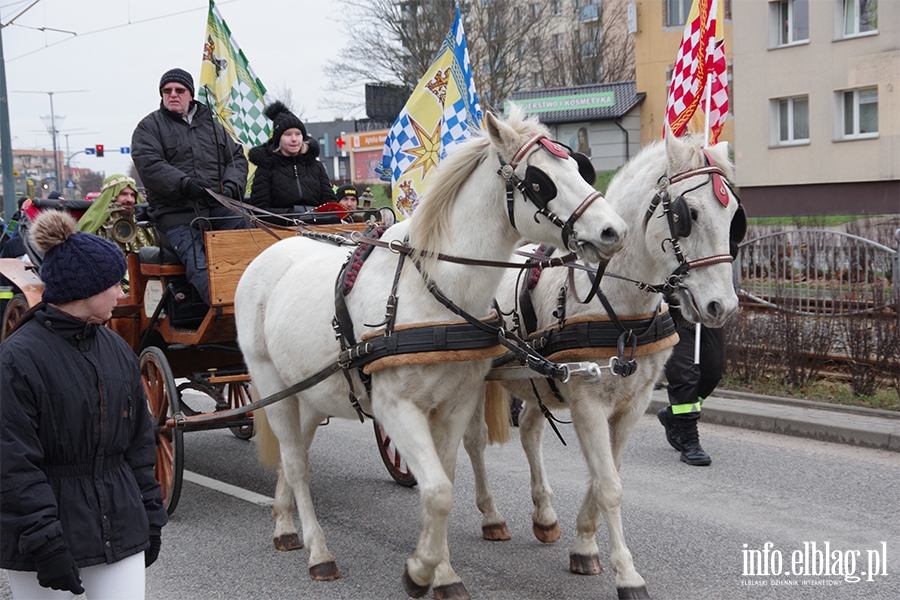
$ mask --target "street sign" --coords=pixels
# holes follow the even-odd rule
[[[129,147],[120,147],[120,153],[123,154],[130,154],[131,152],[131,148]]]
[[[67,180],[66,185],[67,188],[71,189],[75,188],[75,182],[72,180]]]
[[[96,151],[94,147],[89,147],[91,148],[85,148],[84,153],[87,155],[95,155],[96,153]]]

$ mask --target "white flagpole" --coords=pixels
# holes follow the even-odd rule
[[[708,146],[710,131],[710,123],[709,123],[711,103],[711,90],[713,77],[713,73],[709,73],[705,90],[705,108],[704,129],[705,137],[704,146]],[[699,322],[695,326],[694,360],[694,364],[700,364],[700,348],[701,326]]]

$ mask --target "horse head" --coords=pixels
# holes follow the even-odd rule
[[[524,239],[562,245],[589,262],[608,261],[613,254],[622,248],[628,226],[612,209],[600,193],[592,187],[593,170],[583,158],[580,163],[569,148],[549,139],[549,132],[534,120],[526,119],[519,109],[514,108],[506,122],[488,112],[485,130],[499,179],[504,184],[509,222]]]
[[[682,314],[688,321],[719,328],[738,307],[738,299],[733,287],[731,266],[737,244],[743,237],[746,225],[743,209],[733,190],[734,167],[728,156],[727,142],[704,148],[701,139],[681,139],[668,134],[664,142],[666,158],[665,172],[659,174],[654,187],[654,195],[644,215],[645,240],[648,246],[663,250],[665,267],[672,269],[666,283],[672,287],[668,291],[680,301]]]

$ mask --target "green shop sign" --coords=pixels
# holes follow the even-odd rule
[[[611,107],[614,106],[614,91],[599,93],[524,99],[512,100],[506,100],[504,107],[504,112],[509,113],[509,105],[516,104],[527,114]]]

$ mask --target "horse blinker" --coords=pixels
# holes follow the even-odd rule
[[[524,181],[523,179],[524,186],[522,190],[534,204],[540,208],[546,208],[549,202],[557,196],[557,189],[551,178],[543,171],[536,167],[529,165],[526,170]]]

